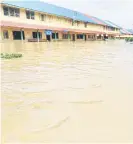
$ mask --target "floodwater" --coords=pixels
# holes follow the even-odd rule
[[[83,142],[133,142],[133,45],[125,43],[124,41],[119,41],[100,42],[64,42],[42,43],[29,43],[15,42],[1,43],[1,52],[18,53],[22,53],[23,57],[22,58],[7,60],[1,60],[1,69],[2,80],[1,78],[2,85],[1,89],[2,99],[2,138],[3,142],[18,143],[32,142],[37,143],[41,142],[54,143],[60,143],[70,142],[74,143]]]

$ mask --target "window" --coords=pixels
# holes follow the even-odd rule
[[[35,12],[31,11],[26,10],[26,15],[27,19],[35,19],[34,13]]]
[[[92,38],[92,36],[90,35],[88,35],[88,38]]]
[[[4,15],[7,16],[9,15],[8,7],[3,7]]]
[[[14,9],[13,8],[9,8],[9,10],[10,16],[14,16]]]
[[[55,33],[52,33],[52,39],[55,39]]]
[[[81,34],[77,34],[77,39],[83,39],[83,35]]]
[[[87,27],[87,22],[84,23],[85,27],[86,29]]]
[[[7,7],[3,7],[4,15],[7,16],[19,17],[20,15],[20,10],[17,8]]]
[[[43,21],[44,21],[44,17],[46,17],[42,14],[40,14],[40,20]]]
[[[78,27],[80,22],[78,21],[77,21],[77,25]]]
[[[27,19],[30,19],[30,12],[28,11],[26,11],[26,15]]]
[[[52,33],[52,39],[58,39],[58,33]]]
[[[6,29],[5,31],[4,29],[3,34],[4,39],[9,39],[8,31]]]
[[[40,17],[41,21],[45,21],[46,19],[46,15],[45,14],[41,14]]]
[[[74,26],[74,20],[72,20],[72,26]]]
[[[56,33],[56,39],[58,39],[58,33]]]
[[[52,22],[53,18],[54,17],[50,15],[48,16],[49,22]]]
[[[34,12],[30,12],[31,15],[31,19],[34,19]]]
[[[69,37],[69,35],[67,34],[63,34],[62,38],[64,39],[68,39]]]
[[[16,17],[19,17],[20,16],[20,12],[19,9],[15,9],[15,11],[14,12]]]
[[[113,27],[108,27],[108,30],[111,31],[115,31],[115,28]]]
[[[32,32],[33,38],[38,38],[37,36],[37,32]],[[38,32],[39,37],[40,40],[42,37],[42,33],[40,32]]]
[[[61,18],[58,17],[57,20],[59,22],[61,22]]]

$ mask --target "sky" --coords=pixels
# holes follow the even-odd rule
[[[125,28],[132,28],[133,30],[133,0],[40,0],[42,1],[60,6],[74,10],[80,11],[81,12],[86,13],[90,15],[95,16],[104,20],[109,20]]]

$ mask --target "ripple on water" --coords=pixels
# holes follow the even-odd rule
[[[16,59],[14,60],[2,61],[1,65],[2,67],[2,80],[1,78],[2,85],[1,89],[2,95],[2,110],[4,111],[3,116],[2,123],[4,131],[4,140],[10,142],[33,142],[40,142],[63,141],[81,141],[89,142],[102,141],[120,141],[124,140],[126,141],[133,140],[131,136],[133,132],[132,128],[133,124],[132,122],[133,118],[132,111],[133,107],[132,102],[133,89],[132,91],[133,81],[133,49],[131,45],[126,44],[122,41],[110,41],[106,42],[78,42],[74,43],[70,42],[48,43],[26,43],[22,44],[18,43],[14,44],[6,43],[2,43],[3,45],[2,51],[7,52],[22,52],[24,56],[21,60]]]

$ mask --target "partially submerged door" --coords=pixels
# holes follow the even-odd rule
[[[21,36],[21,31],[13,31],[13,39],[16,40],[21,40],[22,39]],[[22,31],[22,34],[24,40],[25,38],[24,31]]]
[[[75,41],[75,34],[72,35],[72,40]]]
[[[50,35],[46,35],[46,37],[47,41],[51,41],[51,39]]]
[[[52,31],[53,30],[45,30],[46,37],[47,41],[51,41]]]
[[[85,40],[86,42],[87,39],[86,34],[85,36],[84,34]]]

